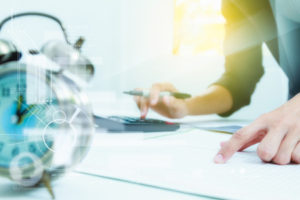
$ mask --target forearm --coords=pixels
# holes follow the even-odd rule
[[[219,114],[224,113],[228,111],[232,108],[233,104],[233,100],[231,95],[229,91],[225,88],[221,86],[217,85],[216,85],[209,87],[205,93],[187,100],[186,101],[188,111],[188,115],[196,115],[215,114]]]

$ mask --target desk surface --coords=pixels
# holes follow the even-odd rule
[[[60,179],[53,184],[57,199],[130,199],[216,199],[220,198],[235,199],[297,199],[300,195],[300,167],[296,165],[280,166],[262,163],[256,155],[254,147],[242,153],[238,153],[225,165],[217,165],[212,162],[213,157],[219,148],[219,142],[228,139],[230,135],[221,134],[198,130],[191,128],[185,128],[173,133],[137,133],[119,134],[97,133],[90,152],[81,165],[71,173]],[[44,187],[36,190],[28,189],[23,189],[14,185],[7,180],[0,179],[0,199],[51,199]]]
[[[202,199],[204,198],[194,197],[174,192],[162,190],[136,185],[126,183],[118,181],[105,179],[76,173],[70,173],[61,179],[53,183],[54,188],[56,197],[57,200],[65,200],[69,199],[76,200],[87,200],[100,199],[111,200],[128,199],[146,199],[144,200],[160,199],[185,200]],[[51,199],[48,193],[45,188],[41,188],[29,189],[19,187],[4,179],[1,179],[0,190],[0,196],[1,200],[10,200],[14,199],[19,200],[49,200]]]
[[[90,153],[86,159],[77,170],[106,177],[116,178],[127,181],[146,184],[179,191],[188,195],[192,195],[202,197],[206,195],[208,198],[247,199],[297,199],[300,195],[299,184],[300,186],[300,169],[299,165],[294,165],[280,166],[262,162],[256,154],[256,147],[249,148],[244,152],[237,152],[227,164],[219,165],[213,163],[213,158],[219,149],[220,142],[229,139],[230,135],[208,132],[190,128],[186,128],[173,133],[139,134],[98,134]]]

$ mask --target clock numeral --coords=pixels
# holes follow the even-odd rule
[[[16,86],[16,90],[18,94],[20,93],[24,93],[26,90],[26,84],[17,84]]]
[[[36,146],[34,144],[30,144],[29,147],[29,151],[32,153],[36,153]]]
[[[10,97],[10,92],[11,94],[10,89],[11,88],[2,88],[2,96],[5,97]]]
[[[12,150],[11,154],[13,157],[18,155],[20,152],[19,148],[17,147],[16,147]]]
[[[47,98],[46,100],[46,104],[49,105],[53,104],[51,105],[57,105],[58,104],[58,100],[53,98]]]

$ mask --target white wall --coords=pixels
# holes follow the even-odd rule
[[[84,36],[87,40],[84,46],[84,53],[93,58],[97,68],[97,77],[104,74],[108,75],[111,71],[115,71],[115,67],[120,63],[117,62],[120,58],[121,6],[120,0],[104,0],[100,1],[94,0],[77,1],[71,0],[28,0],[24,1],[20,0],[14,0],[10,1],[6,1],[4,5],[1,6],[0,19],[12,13],[27,11],[37,11],[50,13],[60,18],[66,26],[71,39],[75,41],[78,36]],[[58,27],[52,22],[44,19],[32,18],[26,18],[15,21],[11,30],[18,33],[20,29],[24,31],[20,34],[16,34],[20,44],[19,46],[32,47],[33,43],[38,48],[47,40],[50,38],[61,38]],[[33,42],[29,46],[27,40],[32,40]],[[24,38],[24,33],[28,35]],[[11,32],[5,35],[11,35]],[[102,83],[104,85],[111,85]]]
[[[65,0],[12,0],[3,2],[1,6],[0,19],[10,14],[23,11],[40,11],[49,13],[60,17],[66,26],[73,42],[78,36],[83,35],[87,40],[83,50],[85,54],[92,58],[97,68],[96,77],[93,81],[90,90],[95,91],[112,91],[116,93],[117,97],[121,97],[121,91],[138,87],[149,87],[153,82],[166,81],[172,82],[181,90],[195,94],[199,93],[220,76],[223,71],[224,57],[208,54],[186,57],[171,56],[173,33],[173,0],[87,0],[83,1]],[[285,101],[287,92],[286,79],[269,53],[265,51],[266,74],[261,81],[253,97],[252,106],[244,109],[233,116],[234,118],[249,117],[255,117],[262,113],[273,109]],[[7,28],[0,36],[14,37],[18,44],[23,48],[33,47],[38,48],[49,38],[61,38],[59,30],[54,23],[41,19],[26,18],[18,20]]]

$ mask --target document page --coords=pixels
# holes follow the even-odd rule
[[[85,160],[76,170],[82,172],[129,181],[129,183],[137,183],[156,186],[163,188],[171,189],[193,195],[206,196],[210,198],[241,199],[299,199],[300,195],[300,166],[294,165],[280,166],[262,162],[256,154],[256,148],[252,147],[243,152],[237,152],[228,163],[219,165],[213,162],[213,158],[218,151],[220,142],[227,140],[232,136],[227,134],[215,133],[207,131],[190,128],[191,129],[182,129],[178,132],[145,134],[141,133],[117,134],[100,134],[96,135],[95,140],[90,152]]]

